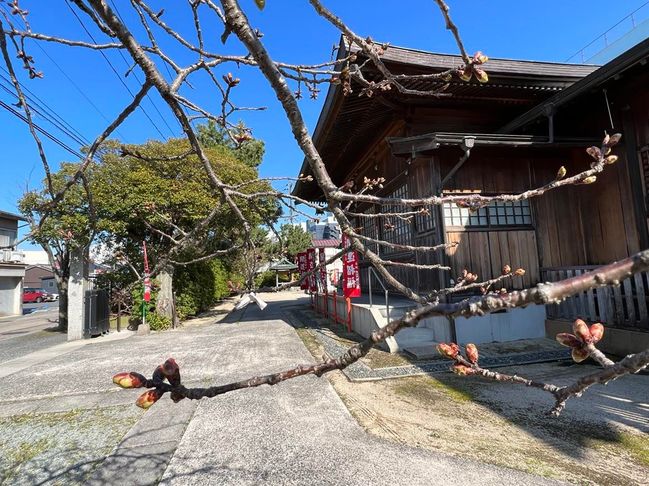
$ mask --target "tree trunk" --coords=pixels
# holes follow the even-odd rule
[[[57,283],[59,296],[58,321],[58,329],[63,332],[67,332],[68,326],[68,278],[57,278],[58,282]]]
[[[156,303],[156,313],[161,316],[167,317],[173,323],[175,314],[173,292],[173,276],[174,270],[172,266],[167,266],[158,274],[158,279],[160,286]]]

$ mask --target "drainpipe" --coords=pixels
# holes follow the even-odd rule
[[[550,104],[545,105],[544,110],[545,114],[548,119],[548,143],[554,143],[554,120],[555,108],[554,104],[550,103]]]
[[[440,194],[444,186],[455,174],[463,165],[469,158],[473,147],[475,142],[475,136],[465,136],[462,142],[461,147],[464,152],[462,156],[456,164],[446,175],[441,182],[439,190]]]

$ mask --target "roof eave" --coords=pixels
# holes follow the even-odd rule
[[[532,122],[538,118],[547,114],[549,109],[552,111],[587,91],[604,83],[613,77],[630,68],[649,56],[649,38],[641,42],[579,81],[513,120],[499,130],[499,133],[510,133]]]

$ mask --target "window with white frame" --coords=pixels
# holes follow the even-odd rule
[[[411,219],[403,217],[393,216],[385,216],[381,218],[382,224],[381,232],[383,240],[392,243],[407,245],[411,245],[411,236],[412,226]],[[409,210],[408,206],[400,204],[383,204],[380,210],[384,213],[402,213]],[[383,197],[389,198],[408,198],[408,189],[406,183]],[[397,248],[390,248],[386,246],[381,250],[385,253],[393,253],[403,251]]]
[[[1,229],[0,227],[0,248],[9,248],[15,246],[16,241],[17,237],[17,233],[15,230]]]
[[[449,202],[445,203],[443,209],[445,227],[476,228],[509,227],[514,226],[532,226],[532,220],[529,200],[523,200],[519,201],[494,201],[487,206],[471,212],[468,208],[459,207],[454,203]]]

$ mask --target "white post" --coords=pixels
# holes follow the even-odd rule
[[[84,311],[84,290],[85,292],[84,252],[82,248],[76,248],[71,251],[70,260],[70,272],[68,288],[68,341],[83,339]]]

